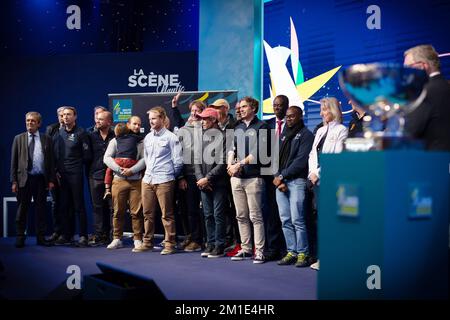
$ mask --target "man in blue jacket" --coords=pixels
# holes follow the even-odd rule
[[[79,238],[78,245],[83,247],[88,246],[87,221],[87,216],[85,206],[84,196],[83,165],[91,161],[91,150],[88,135],[84,128],[79,127],[76,123],[77,113],[75,107],[65,106],[63,111],[64,127],[60,128],[57,134],[53,137],[56,171],[57,178],[61,187],[61,206],[65,208],[73,208],[73,210],[64,210],[63,225],[64,232],[55,243],[57,245],[70,245],[75,232],[75,217],[77,217],[79,222]]]
[[[284,265],[294,264],[298,267],[304,267],[310,264],[308,241],[305,218],[305,202],[306,180],[308,173],[308,161],[309,155],[314,139],[313,134],[304,126],[302,109],[296,106],[290,106],[286,114],[286,128],[282,134],[279,161],[279,169],[273,180],[273,184],[277,187],[276,196],[283,232],[286,242],[288,253],[277,264]]]

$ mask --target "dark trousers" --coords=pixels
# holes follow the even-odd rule
[[[207,237],[207,241],[208,245],[214,245],[217,247],[222,247],[224,250],[225,242],[225,208],[227,201],[227,196],[226,189],[222,187],[217,187],[211,192],[205,192],[201,191],[201,195],[203,207],[203,211],[206,229]]]
[[[87,236],[87,216],[85,208],[84,195],[83,180],[84,178],[81,172],[77,174],[65,173],[61,176],[61,214],[63,222],[63,226],[64,234],[68,239],[72,238],[75,233],[75,229],[74,216],[78,218],[79,226],[79,236]]]
[[[175,185],[175,207],[174,212],[176,224],[176,228],[177,238],[181,234],[186,238],[186,237],[190,239],[191,235],[191,231],[189,226],[188,217],[186,213],[187,211],[187,205],[186,201],[185,192],[179,188],[178,181]],[[161,211],[158,204],[157,209],[158,213]],[[181,227],[182,231],[181,233],[179,227]]]
[[[225,210],[226,237],[226,244],[229,245],[236,243],[240,244],[241,242],[238,224],[236,217],[236,213],[234,201],[231,188],[231,184],[229,178],[227,178],[227,182],[226,191],[228,199]]]
[[[305,205],[306,215],[305,217],[308,236],[309,249],[309,253],[311,257],[317,258],[318,251],[317,246],[318,248],[317,233],[317,207],[319,187],[313,187],[309,184],[307,184],[306,192],[305,197]]]
[[[47,190],[44,175],[28,175],[27,181],[24,187],[18,188],[17,197],[18,207],[16,217],[16,231],[18,237],[25,237],[25,233],[27,226],[27,217],[32,198],[34,199],[35,209],[35,230],[37,237],[44,237],[46,230],[46,200]]]
[[[184,212],[181,212],[181,215],[187,215],[187,221],[186,232],[191,235],[191,240],[199,244],[202,244],[203,240],[201,222],[200,195],[200,191],[196,184],[196,180],[195,176],[191,175],[186,175],[185,177],[188,186],[186,190],[178,190],[181,192],[181,196],[184,197],[184,204],[185,208]]]
[[[60,212],[61,192],[60,186],[56,185],[55,186],[50,192],[52,198],[51,203],[51,209],[53,225],[53,232],[59,235],[61,235],[63,231],[62,230],[62,224]]]
[[[90,192],[93,210],[94,228],[94,232],[96,236],[103,237],[109,236],[110,231],[111,227],[111,221],[112,215],[111,206],[108,200],[103,199],[105,191],[105,185],[103,180],[97,180],[89,176],[89,182]]]
[[[286,249],[286,245],[282,229],[281,221],[279,215],[278,206],[276,200],[276,188],[272,182],[272,177],[265,177],[266,187],[266,195],[264,198],[263,217],[264,221],[265,237],[265,255],[283,255]]]

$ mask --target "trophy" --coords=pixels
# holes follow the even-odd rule
[[[429,79],[424,71],[393,64],[370,63],[372,64],[356,64],[343,69],[339,74],[339,83],[346,96],[366,111],[366,115],[363,119],[364,138],[348,138],[345,142],[345,149],[351,151],[361,151],[406,148],[411,145],[411,141],[404,133],[405,116],[416,108],[424,99],[426,95],[425,84]]]

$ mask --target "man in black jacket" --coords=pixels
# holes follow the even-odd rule
[[[404,54],[404,65],[410,67],[424,70],[429,75],[429,80],[425,87],[427,94],[423,102],[412,112],[406,117],[405,128],[406,132],[415,138],[424,140],[426,149],[429,150],[435,150],[450,151],[450,85],[446,79],[440,74],[440,61],[437,53],[431,45],[420,45],[407,50]]]
[[[28,112],[26,115],[26,124],[27,132],[18,135],[14,138],[11,155],[11,174],[12,192],[16,193],[18,205],[16,220],[16,226],[17,236],[15,244],[17,248],[22,248],[25,244],[25,235],[28,210],[31,204],[32,196],[35,203],[37,244],[47,246],[51,244],[45,239],[46,223],[45,210],[46,202],[47,190],[53,188],[54,184],[54,175],[51,138],[45,134],[41,134],[38,130],[41,124],[41,115],[37,112]]]
[[[282,227],[287,246],[287,254],[277,264],[284,265],[294,264],[298,267],[304,267],[310,264],[307,228],[306,223],[305,200],[306,184],[306,180],[308,173],[308,161],[314,138],[313,134],[304,126],[303,119],[303,111],[298,106],[291,106],[287,111],[286,120],[287,127],[282,134],[279,161],[279,169],[273,180],[273,185],[277,188],[276,193],[276,198],[282,223]]]
[[[98,112],[95,119],[96,124],[94,129],[88,133],[90,142],[90,146],[92,150],[92,160],[89,164],[88,171],[88,178],[92,203],[94,220],[94,235],[88,244],[92,246],[105,245],[109,243],[109,237],[111,222],[111,208],[107,199],[104,199],[105,189],[105,185],[104,181],[106,172],[106,166],[103,161],[103,158],[109,143],[115,136],[111,127],[112,123],[112,114],[108,111]]]

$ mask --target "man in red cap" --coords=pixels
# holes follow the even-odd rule
[[[227,256],[231,257],[237,254],[241,248],[241,243],[238,224],[236,218],[235,204],[233,199],[230,178],[228,175],[226,180],[228,201],[226,208],[225,214],[226,234],[226,247],[225,251]],[[235,108],[236,114],[236,120],[230,112],[229,114],[230,106],[226,99],[217,99],[209,106],[217,110],[218,114],[218,122],[219,128],[225,133],[231,134],[227,131],[233,130],[239,123],[240,115],[239,100],[237,103]]]
[[[201,255],[202,257],[215,258],[224,256],[225,242],[225,211],[228,200],[226,186],[227,167],[225,161],[225,141],[224,136],[218,125],[218,112],[213,108],[206,108],[199,116],[202,120],[203,133],[202,142],[202,156],[201,161],[195,161],[195,173],[197,180],[197,185],[201,191],[201,194],[207,238],[207,245],[205,250]]]

